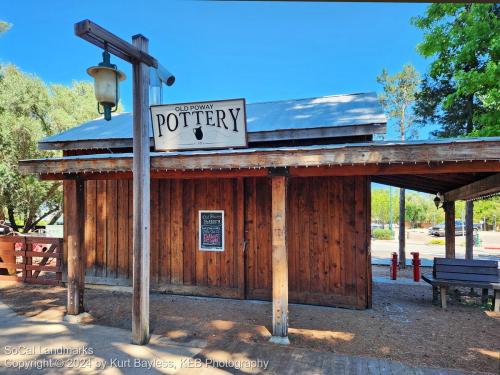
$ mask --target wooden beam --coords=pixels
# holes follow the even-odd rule
[[[148,54],[147,51],[142,50],[135,45],[131,44],[89,20],[86,19],[75,24],[74,27],[75,34],[85,40],[111,53],[120,58],[133,64],[138,63],[143,63],[151,67],[156,68],[158,67],[158,63],[156,59]]]
[[[445,201],[468,200],[478,198],[483,196],[492,194],[500,192],[500,172],[480,180],[450,191],[445,193],[444,196]]]
[[[290,167],[290,175],[310,176],[315,175],[359,175],[425,173],[500,172],[500,161],[499,156],[500,141],[467,142],[434,145],[430,144],[369,144],[343,146],[335,145],[313,147],[248,149],[234,150],[229,152],[213,151],[159,153],[151,156],[151,165],[153,169],[164,170],[198,170],[237,169],[271,167]],[[20,170],[22,174],[39,173],[64,173],[131,171],[132,165],[132,154],[102,155],[20,161]],[[480,155],[482,159],[476,158],[470,155]]]
[[[67,243],[68,254],[67,267],[67,271],[68,275],[67,280],[67,313],[70,315],[77,315],[84,312],[85,265],[84,229],[85,223],[85,202],[84,181],[79,180],[66,181],[64,185],[64,195],[68,198],[64,201],[69,205],[66,207]]]
[[[285,344],[289,344],[288,335],[288,272],[287,249],[287,208],[287,176],[273,176],[272,178],[272,287],[273,309],[273,332],[271,341],[275,343]]]
[[[445,254],[446,258],[455,258],[455,201],[446,201],[443,203],[443,207],[445,214]]]
[[[149,145],[149,70],[144,63],[133,64],[133,111],[134,115],[133,124],[134,154],[133,163],[133,286],[132,327],[132,343],[140,345],[148,344],[150,338],[149,325],[150,243],[150,168]],[[141,35],[137,35],[133,37],[133,45],[141,51],[148,52],[148,39]]]

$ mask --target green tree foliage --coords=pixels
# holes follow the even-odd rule
[[[373,189],[371,193],[371,199],[372,203],[371,208],[372,221],[385,224],[389,223],[390,217],[390,212],[389,208],[391,205],[392,211],[392,219],[395,223],[399,218],[399,201],[398,197],[399,193],[397,189],[392,189],[392,200],[391,204],[389,203],[390,199],[390,193],[389,189]]]
[[[431,223],[436,220],[437,215],[435,215],[436,208],[431,195],[412,192],[407,194],[405,202],[406,208],[406,220],[410,222],[411,227],[415,228],[420,226],[425,223]]]
[[[12,65],[2,65],[0,69],[0,151],[2,155],[0,162],[0,212],[7,215],[15,230],[27,232],[33,229],[37,223],[51,215],[60,216],[62,203],[61,184],[39,180],[34,176],[20,176],[18,169],[18,160],[55,156],[57,152],[39,151],[36,144],[42,138],[96,117],[96,107],[92,84],[84,82],[75,82],[69,87],[58,85],[48,85],[34,75],[24,73]],[[22,226],[15,225],[21,222]]]
[[[0,35],[4,33],[9,30],[11,26],[8,22],[0,20]]]
[[[379,94],[379,99],[389,119],[389,122],[396,126],[402,140],[415,136],[414,127],[413,106],[415,102],[415,96],[420,80],[419,74],[411,64],[406,64],[401,71],[389,76],[387,69],[383,69],[381,74],[377,78],[377,82],[383,86],[383,93]]]
[[[435,3],[430,5],[424,15],[412,19],[412,23],[424,32],[424,41],[417,46],[418,52],[424,57],[433,59],[429,71],[422,80],[421,90],[417,95],[417,102],[415,113],[421,124],[433,123],[442,124],[443,128],[434,134],[446,137],[467,135],[484,136],[500,135],[500,127],[498,123],[500,116],[500,4],[463,4]]]
[[[444,223],[444,213],[443,209],[436,209],[433,200],[434,196],[429,194],[415,192],[411,191],[405,196],[406,213],[405,220],[410,222],[413,227],[420,227],[423,225]],[[492,226],[496,215],[497,221],[497,225],[500,225],[500,195],[486,199],[478,200],[474,201],[474,212],[475,224],[485,219],[488,226]],[[372,222],[376,222],[385,224],[389,223],[389,189],[385,188],[379,188],[371,190],[372,203],[371,208]],[[393,216],[393,220],[397,222],[399,213],[397,194],[393,188],[392,206]],[[456,201],[456,219],[461,221],[465,208],[465,201]]]

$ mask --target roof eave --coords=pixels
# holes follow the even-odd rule
[[[309,128],[301,129],[290,129],[269,131],[253,132],[248,132],[248,140],[250,143],[282,141],[309,139],[319,139],[341,137],[362,136],[378,134],[384,134],[386,131],[386,123],[367,123],[368,124],[338,126]],[[51,142],[41,141],[37,144],[40,150],[66,150],[101,149],[132,148],[132,138],[118,138],[114,139],[80,140],[74,141],[53,141]],[[154,141],[152,137],[150,140],[150,147],[154,147]]]

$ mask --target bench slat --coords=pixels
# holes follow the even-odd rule
[[[456,273],[477,274],[494,275],[498,275],[498,268],[494,267],[476,267],[464,266],[446,265],[442,265],[436,264],[436,272],[451,272]]]
[[[422,275],[422,279],[426,282],[434,286],[458,287],[464,286],[468,287],[479,288],[495,289],[500,290],[500,283],[482,282],[468,281],[452,280],[436,279],[431,276],[433,275]]]
[[[492,275],[470,274],[457,273],[447,272],[436,272],[435,277],[437,279],[459,280],[463,281],[467,281],[490,282],[498,282],[498,275]]]
[[[434,258],[434,265],[450,265],[476,267],[491,267],[498,268],[498,261],[480,260],[459,259],[441,258]]]

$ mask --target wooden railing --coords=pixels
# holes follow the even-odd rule
[[[5,280],[18,281],[35,284],[56,285],[61,285],[62,279],[63,239],[50,237],[38,236],[8,236],[0,236],[0,280]]]

